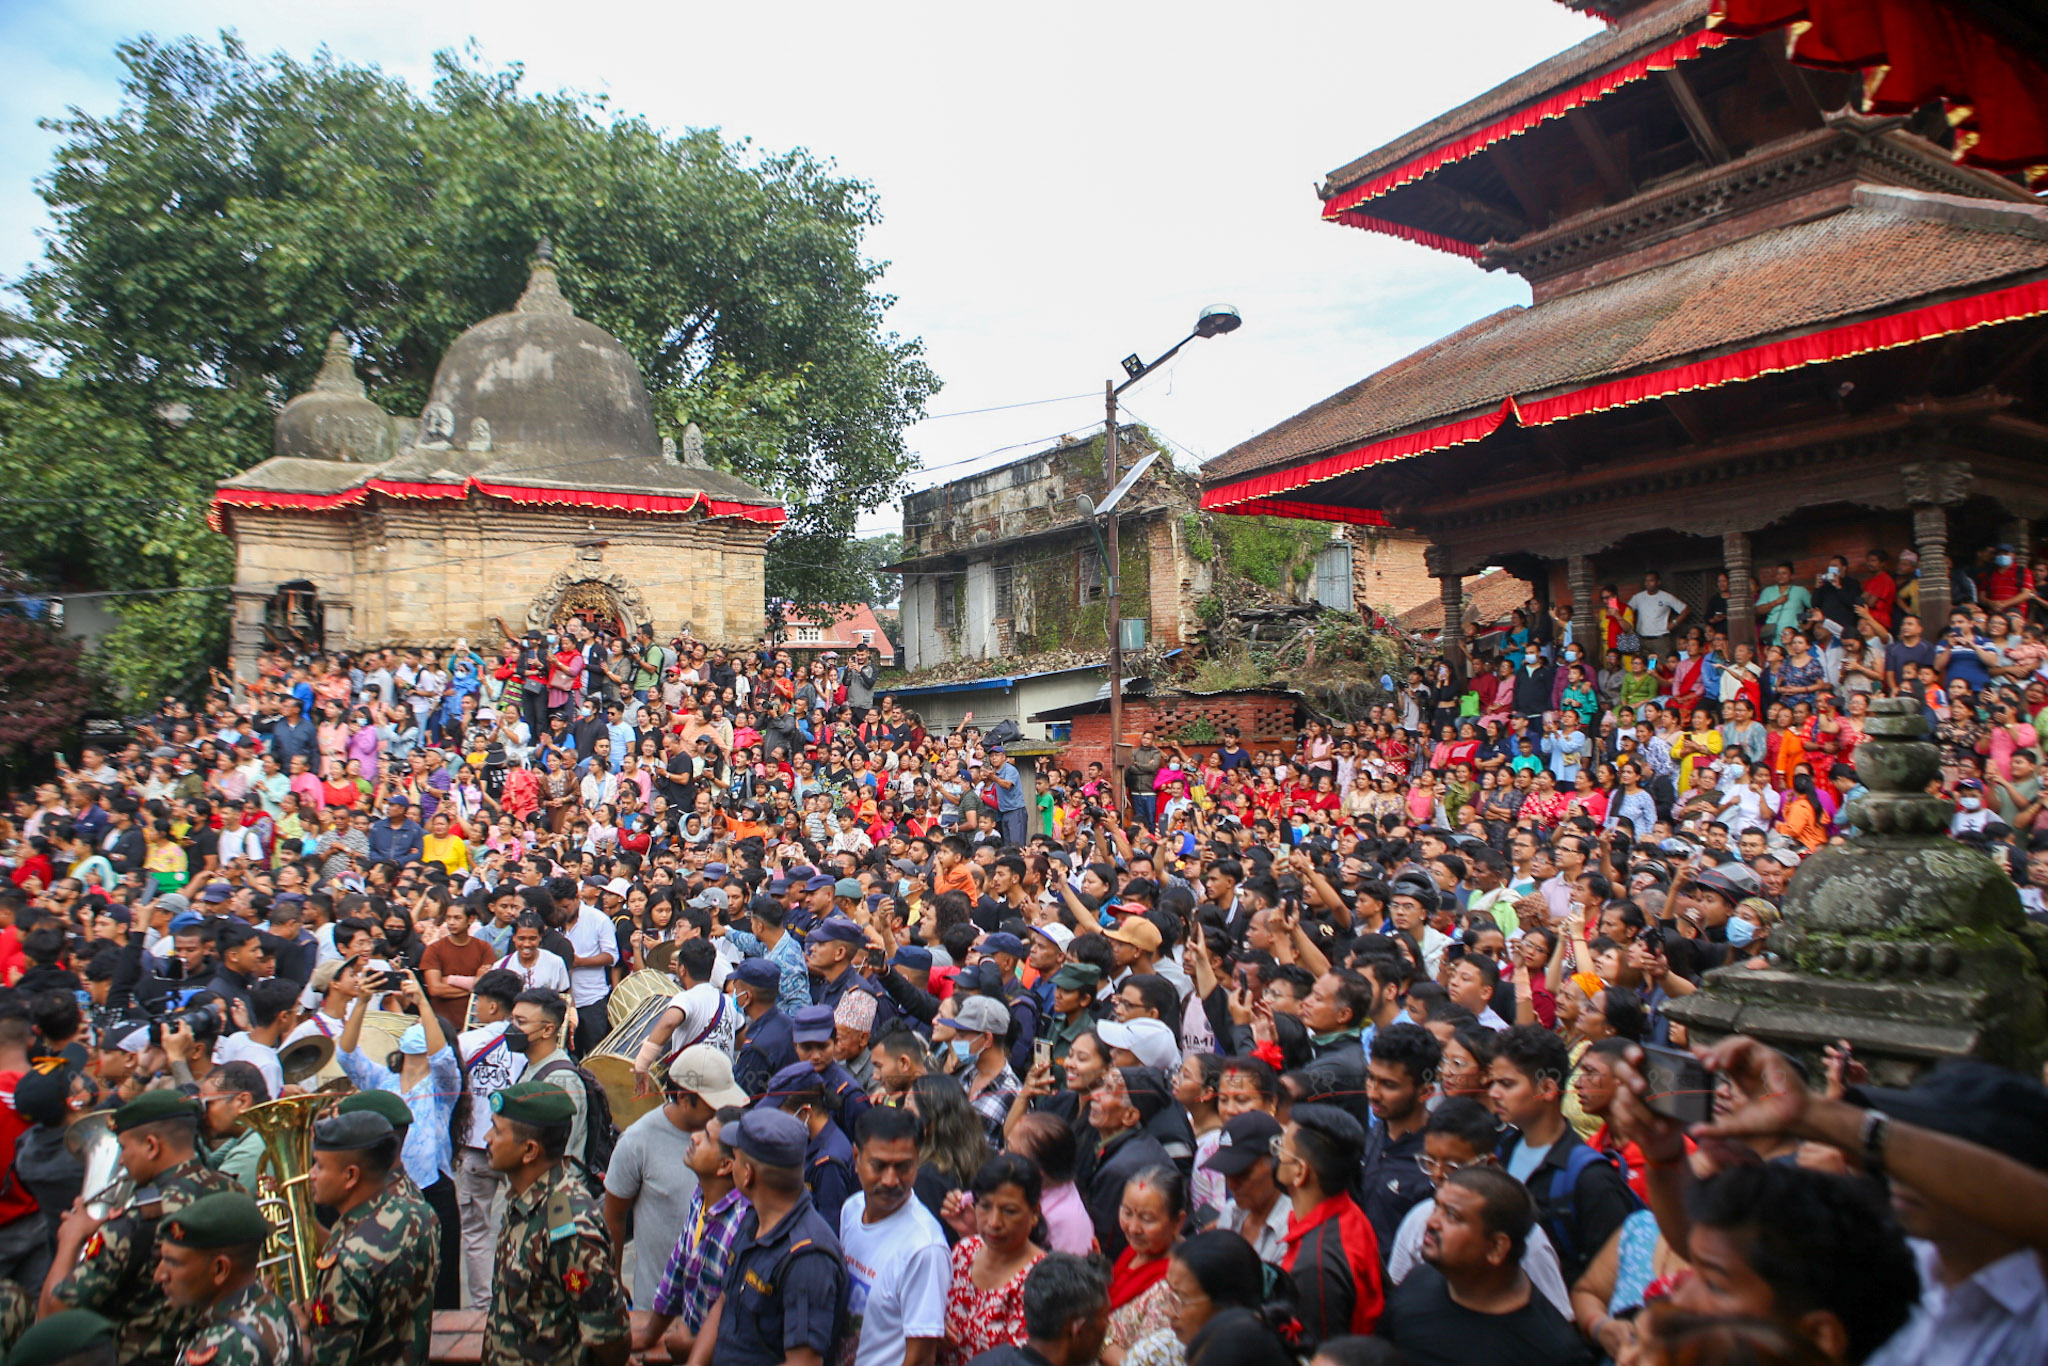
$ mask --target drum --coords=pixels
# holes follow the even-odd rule
[[[672,994],[644,997],[625,1020],[604,1037],[582,1061],[582,1065],[596,1077],[605,1089],[617,1127],[622,1131],[634,1121],[662,1104],[662,1097],[658,1089],[648,1096],[636,1097],[632,1066],[639,1050],[670,1003]]]
[[[642,1002],[658,995],[664,999],[679,994],[681,987],[677,979],[665,972],[644,969],[630,974],[614,988],[607,1002],[607,1024],[615,1029],[632,1016]]]

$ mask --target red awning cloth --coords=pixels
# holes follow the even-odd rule
[[[1693,363],[1593,385],[1550,398],[1521,400],[1516,405],[1519,424],[1532,427],[1689,391],[1717,387],[1809,365],[1930,340],[1980,327],[2048,314],[2048,280],[2036,282],[1817,331],[1800,337],[1758,345]]]
[[[1865,109],[1878,114],[1908,114],[1937,98],[1946,101],[1956,130],[1958,160],[2001,173],[2048,170],[2048,67],[2002,41],[1971,15],[1941,0],[1721,0],[1712,22],[1719,33],[1751,37],[1789,26],[1791,59],[1818,68],[1866,72]]]
[[[1359,205],[1419,180],[1442,167],[1468,158],[1493,145],[1605,97],[1622,86],[1676,66],[1730,40],[1725,32],[1701,30],[1666,44],[1629,63],[1544,98],[1332,196],[1322,206],[1323,219],[1383,232],[1439,248],[1477,256],[1477,244],[1448,245],[1449,239],[1351,212]]]
[[[1199,503],[1204,510],[1235,513],[1268,513],[1280,503],[1279,495],[1344,475],[1374,464],[1429,453],[1480,440],[1497,430],[1513,413],[1514,399],[1506,397],[1496,411],[1445,425],[1381,440],[1300,466],[1241,480],[1204,492]],[[1271,515],[1320,516],[1316,513],[1271,513]],[[1255,500],[1266,505],[1258,508],[1239,506]]]
[[[775,526],[787,521],[786,510],[774,504],[765,506],[715,500],[701,493],[680,497],[597,490],[571,490],[479,482],[473,479],[457,483],[414,483],[372,479],[357,487],[330,494],[311,494],[225,486],[216,491],[208,521],[217,523],[217,510],[224,505],[312,511],[330,511],[362,503],[374,492],[395,498],[458,499],[472,491],[511,502],[589,507],[662,515],[680,515],[702,506],[708,517],[735,517]]]
[[[1282,498],[1286,494],[1383,462],[1426,454],[1485,439],[1511,419],[1519,426],[1534,427],[1687,392],[1718,387],[1806,366],[1936,339],[1980,327],[2048,315],[2048,280],[2041,280],[1744,348],[1695,362],[1593,384],[1544,398],[1505,397],[1495,411],[1449,424],[1375,442],[1303,465],[1239,480],[1205,492],[1200,499],[1203,510],[1234,515],[1266,514],[1384,526],[1385,518],[1376,511]]]

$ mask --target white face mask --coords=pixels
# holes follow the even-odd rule
[[[1960,806],[1967,811],[1975,811],[1981,808],[1982,802],[1981,797],[1971,796],[1965,796],[1960,799]]]

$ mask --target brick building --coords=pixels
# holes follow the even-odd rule
[[[219,484],[209,519],[236,545],[232,658],[245,671],[266,646],[343,649],[494,641],[498,617],[515,630],[554,627],[573,616],[628,632],[642,624],[715,642],[749,642],[764,628],[763,561],[767,541],[787,514],[770,494],[706,464],[695,428],[686,429],[681,450],[659,434],[636,361],[617,339],[574,315],[544,246],[518,304],[462,333],[443,356],[425,408],[417,421],[394,418],[369,399],[336,332],[315,387],[287,403],[277,418],[273,458]]]
[[[1061,651],[1095,651],[1106,645],[1106,605],[1101,561],[1094,536],[1075,506],[1079,494],[1101,499],[1107,488],[1100,436],[1063,444],[987,471],[908,495],[904,501],[903,558],[890,568],[904,574],[900,626],[905,668],[916,671],[961,661],[1009,660]],[[1319,526],[1282,517],[1250,546],[1253,530],[1219,525],[1199,511],[1197,482],[1163,457],[1154,462],[1120,505],[1121,614],[1146,621],[1148,642],[1169,650],[1189,642],[1200,628],[1203,600],[1231,573],[1253,577],[1273,591],[1349,611],[1364,603],[1391,617],[1435,595],[1417,536],[1376,526]],[[1127,470],[1155,449],[1147,432],[1133,425],[1119,432],[1122,468]]]
[[[1244,749],[1293,748],[1306,715],[1301,695],[1284,689],[1264,688],[1202,693],[1170,689],[1127,694],[1123,700],[1124,754],[1144,733],[1151,732],[1161,744],[1179,739],[1190,756],[1197,760],[1219,749],[1222,730],[1237,727]],[[1042,724],[1071,726],[1059,763],[1062,768],[1085,771],[1090,762],[1109,766],[1109,718],[1107,696],[1033,714],[1029,719]]]

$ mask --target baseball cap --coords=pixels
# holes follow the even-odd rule
[[[959,1002],[956,1015],[950,1020],[942,1016],[933,1021],[935,1025],[949,1025],[955,1032],[971,1034],[987,1032],[998,1035],[1007,1034],[1010,1022],[1010,1012],[1004,1004],[986,996],[971,996]]]
[[[982,952],[988,954],[1002,953],[1017,958],[1025,956],[1026,951],[1024,943],[1014,935],[1002,932],[986,935],[980,946]]]
[[[728,868],[726,864],[719,862],[706,863],[702,871],[705,878],[709,880],[717,880],[722,879],[728,875]]]
[[[1170,1089],[1162,1070],[1147,1066],[1126,1066],[1116,1069],[1124,1083],[1130,1104],[1139,1112],[1142,1122],[1148,1123],[1167,1107],[1171,1098]]]
[[[748,1105],[750,1098],[745,1091],[735,1083],[731,1059],[715,1045],[699,1043],[683,1049],[669,1067],[669,1079],[675,1086],[697,1095],[714,1108]]]
[[[1057,923],[1040,926],[1033,926],[1030,932],[1052,942],[1063,954],[1069,949],[1074,938],[1074,931]]]
[[[1162,1021],[1145,1016],[1127,1021],[1104,1020],[1097,1023],[1096,1032],[1105,1048],[1126,1050],[1134,1055],[1142,1065],[1166,1071],[1180,1065],[1180,1051],[1175,1041],[1171,1027]]]
[[[630,888],[630,884],[623,877],[616,877],[604,884],[604,889],[607,893],[624,897]]]
[[[200,894],[200,900],[207,903],[216,904],[223,902],[233,896],[234,888],[225,882],[216,882],[208,885]]]
[[[687,904],[692,908],[724,910],[728,905],[726,889],[720,887],[709,887],[688,900]]]
[[[1272,1115],[1254,1109],[1235,1116],[1223,1126],[1216,1149],[1200,1166],[1227,1176],[1247,1171],[1260,1157],[1270,1156],[1272,1141],[1283,1134],[1283,1127]]]
[[[1140,917],[1127,917],[1113,929],[1105,932],[1105,937],[1134,947],[1143,952],[1155,953],[1161,948],[1162,940],[1159,930],[1147,919]]]
[[[840,878],[833,884],[835,897],[858,898],[864,894],[858,880],[850,878]]]

